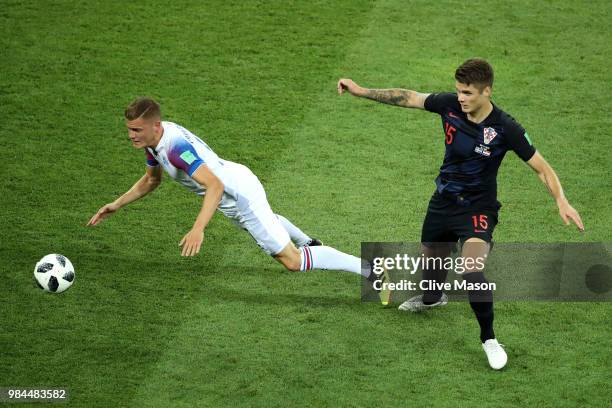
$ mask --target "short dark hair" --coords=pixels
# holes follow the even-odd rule
[[[151,98],[147,97],[141,97],[134,100],[125,110],[124,115],[127,120],[135,120],[139,118],[148,119],[154,118],[157,119],[161,119],[161,112],[160,105],[156,101]]]
[[[473,84],[481,90],[488,86],[492,87],[494,78],[493,67],[485,60],[481,58],[473,58],[467,60],[456,69],[455,78],[460,83],[468,85]]]

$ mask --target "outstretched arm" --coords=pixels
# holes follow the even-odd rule
[[[548,189],[551,195],[555,200],[558,206],[560,215],[565,224],[569,225],[571,220],[577,226],[580,231],[584,231],[584,226],[579,214],[569,203],[565,196],[559,180],[554,170],[542,156],[539,152],[536,151],[532,158],[526,162],[536,172],[538,176]]]
[[[413,108],[424,109],[425,100],[429,94],[421,93],[415,91],[396,88],[394,89],[372,89],[364,88],[358,85],[350,79],[340,79],[337,86],[340,95],[346,90],[352,95],[369,99],[386,104],[399,106],[409,108]]]
[[[183,237],[179,244],[182,248],[182,256],[192,256],[199,253],[204,236],[204,230],[212,217],[222,197],[224,190],[224,184],[205,164],[201,164],[193,173],[191,176],[196,182],[206,188],[206,193],[204,197],[202,207],[191,230]]]
[[[111,203],[104,205],[89,221],[87,226],[96,226],[103,220],[113,214],[118,210],[126,205],[143,197],[157,188],[161,184],[162,171],[160,166],[156,166],[154,167],[148,167],[144,176],[140,179],[124,194]]]

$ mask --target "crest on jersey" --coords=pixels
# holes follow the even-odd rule
[[[497,135],[497,133],[494,128],[490,127],[486,127],[483,132],[484,138],[484,142],[485,144],[489,144]]]

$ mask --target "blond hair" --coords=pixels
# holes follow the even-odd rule
[[[134,100],[125,110],[124,115],[127,120],[135,120],[140,118],[147,119],[161,119],[161,112],[160,105],[156,101],[151,98],[147,97],[141,97]]]

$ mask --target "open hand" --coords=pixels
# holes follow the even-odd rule
[[[570,219],[576,225],[578,229],[582,232],[584,231],[584,226],[580,216],[578,212],[571,206],[567,200],[565,200],[559,204],[559,212],[561,217],[566,225],[570,225]]]
[[[101,208],[98,211],[89,221],[86,226],[95,226],[108,217],[116,212],[120,207],[112,203],[111,203],[105,205]]]
[[[182,246],[181,256],[193,256],[199,253],[204,237],[203,231],[199,230],[194,230],[192,229],[183,237],[178,246]]]

